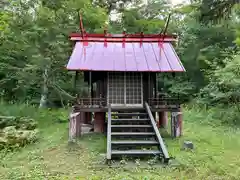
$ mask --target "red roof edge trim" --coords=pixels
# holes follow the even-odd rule
[[[126,43],[139,42],[143,42],[141,43],[148,42],[176,42],[177,40],[178,39],[168,38],[161,39],[157,38],[104,38],[106,37],[101,38],[97,37],[84,37],[86,38],[78,37],[71,37],[72,42],[73,41],[88,42],[114,42],[118,43],[116,42],[121,42],[125,41]]]
[[[84,33],[83,35],[80,33],[71,33],[70,36],[70,38],[75,38],[73,37],[77,38],[82,37],[82,38],[86,37],[97,38],[104,38],[102,37],[111,38],[144,38],[142,39],[147,38],[157,38],[159,39],[164,38],[177,39],[177,35],[172,35],[156,34],[142,34],[144,33],[136,34],[125,34],[127,33],[119,34],[92,34]]]

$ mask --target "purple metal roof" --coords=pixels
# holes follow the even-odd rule
[[[86,45],[81,42],[76,42],[75,46],[69,61],[67,65],[68,70],[94,71],[136,71],[163,72],[181,72],[185,71],[185,70],[171,43],[163,43],[160,45],[157,43],[145,43],[145,42],[140,45],[140,43],[124,43],[124,47],[122,43],[109,43],[109,41],[105,47],[103,42],[90,42]]]

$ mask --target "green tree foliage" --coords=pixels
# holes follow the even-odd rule
[[[121,33],[124,29],[129,33],[143,32],[146,33],[158,33],[162,32],[167,18],[170,12],[172,14],[167,33],[176,33],[179,37],[179,41],[176,49],[186,69],[186,73],[176,74],[163,73],[158,77],[159,83],[159,88],[172,94],[179,94],[190,99],[198,96],[200,101],[210,105],[223,104],[236,104],[240,101],[238,92],[239,86],[239,60],[240,28],[239,24],[240,10],[235,1],[229,1],[228,5],[223,8],[224,1],[209,1],[205,0],[201,1],[196,0],[189,4],[180,5],[173,8],[167,1],[161,0],[152,0],[145,4],[140,1],[122,1],[122,7],[115,1],[72,0],[48,1],[44,0],[38,1],[18,1],[10,1],[1,4],[2,10],[0,14],[0,97],[7,101],[18,101],[38,104],[41,98],[41,106],[46,106],[51,102],[62,104],[66,104],[76,93],[85,90],[86,86],[83,82],[82,73],[79,77],[77,89],[73,89],[73,82],[74,74],[66,71],[64,68],[71,53],[73,45],[69,40],[69,33],[79,31],[79,21],[78,12],[81,12],[85,29],[89,32],[103,32],[103,29],[112,11],[117,11],[120,15],[118,21],[110,21],[108,29],[111,33]],[[199,22],[199,15],[202,17],[208,17],[209,22],[219,17],[223,20],[217,24],[207,25]],[[226,12],[230,13],[227,19],[222,18],[221,13]],[[235,9],[231,14],[230,9]],[[214,12],[219,13],[217,17]]]
[[[217,67],[216,70],[211,73],[210,82],[207,86],[202,89],[201,94],[202,98],[205,102],[206,103],[215,105],[220,102],[224,104],[228,104],[229,105],[233,104],[237,105],[239,103],[240,97],[239,89],[240,87],[240,58],[239,54],[238,54],[226,57],[223,62],[224,62],[224,66],[222,67]]]
[[[230,18],[232,11],[235,5],[239,4],[239,0],[202,0],[201,5],[199,8],[200,14],[199,19],[200,17],[200,21],[205,23],[212,22],[220,22],[218,21],[222,19],[226,19]]]
[[[91,0],[93,5],[99,6],[100,7],[106,10],[109,15],[113,10],[117,11],[121,11],[125,8],[130,4],[134,4],[142,2],[141,0]]]
[[[100,8],[93,7],[90,1],[63,1],[58,1],[26,2],[24,3],[20,1],[10,3],[5,6],[6,10],[1,13],[1,27],[2,31],[0,51],[1,64],[0,71],[0,84],[1,88],[0,92],[3,99],[9,101],[29,101],[33,102],[39,101],[40,96],[42,96],[42,106],[46,106],[50,97],[62,100],[63,96],[74,91],[69,81],[72,75],[68,73],[64,69],[72,49],[72,45],[68,37],[70,32],[78,31],[79,27],[78,10],[82,13],[84,18],[83,20],[86,30],[92,31],[99,29],[105,22],[107,17],[105,11]],[[10,14],[15,14],[11,18]]]

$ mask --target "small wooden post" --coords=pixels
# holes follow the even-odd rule
[[[106,117],[105,116],[105,112],[96,112],[94,116],[94,132],[102,133],[104,132],[105,122]]]
[[[178,115],[179,120],[180,132],[180,136],[184,135],[183,134],[183,112],[181,107],[180,106],[180,111]]]
[[[158,124],[159,128],[167,128],[168,122],[168,112],[163,111],[165,112],[160,112],[158,113],[159,119],[159,123]]]
[[[75,142],[77,137],[80,137],[81,135],[81,119],[79,111],[78,113],[72,113],[70,114],[69,129],[69,142]]]
[[[171,134],[173,138],[174,136],[174,138],[182,136],[182,113],[181,108],[179,112],[172,112],[171,115]]]

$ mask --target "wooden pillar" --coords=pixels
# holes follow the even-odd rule
[[[158,112],[159,120],[158,127],[161,128],[167,128],[168,122],[168,112]]]
[[[157,97],[158,88],[157,90],[158,86],[157,83],[158,85],[157,80],[158,82],[157,77],[157,73],[155,73],[154,80],[154,98],[158,98]]]
[[[91,97],[91,87],[92,75],[90,70],[88,73],[88,96]]]
[[[96,132],[103,133],[104,131],[105,121],[105,117],[106,113],[104,112],[96,112],[94,116],[94,132]]]
[[[86,114],[83,112],[78,112],[80,113],[79,116],[79,120],[81,124],[84,124],[86,120]]]
[[[84,113],[85,115],[84,124],[91,124],[92,117],[92,113],[90,112],[86,112]]]

